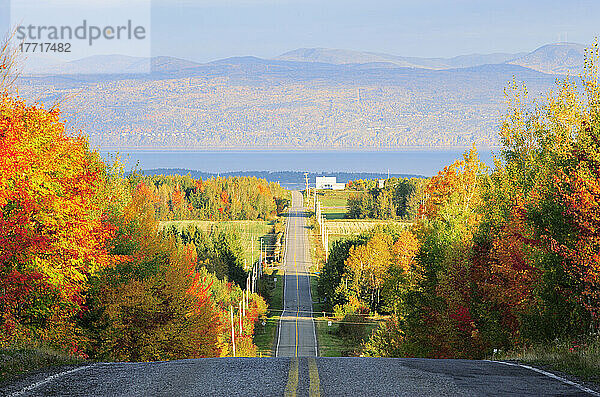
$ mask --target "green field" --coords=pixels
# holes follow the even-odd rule
[[[323,215],[324,215],[326,220],[340,220],[345,219],[346,212],[346,208],[329,208],[323,207],[322,210]]]
[[[317,191],[317,198],[321,204],[322,212],[328,220],[337,220],[344,219],[347,211],[347,200],[352,191],[342,190],[343,191],[323,190]],[[311,199],[308,204],[308,208],[313,208],[314,201],[311,195]]]
[[[336,191],[332,190],[322,190],[317,192],[317,197],[323,207],[346,207],[348,197],[355,191],[343,190]]]
[[[184,221],[166,221],[160,222],[160,227],[167,227],[171,225],[176,225],[180,228],[192,224],[207,232],[216,227],[226,230],[234,230],[240,237],[242,245],[245,252],[244,257],[248,266],[254,261],[258,259],[260,251],[260,238],[265,238],[273,228],[273,221],[252,221],[248,220],[234,221],[219,221],[197,220],[186,220]]]

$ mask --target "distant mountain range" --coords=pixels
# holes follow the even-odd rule
[[[469,55],[447,58],[417,58],[367,52],[326,49],[298,49],[271,59],[252,57],[235,57],[204,63],[169,57],[138,58],[114,55],[92,57],[70,62],[61,62],[51,58],[30,58],[19,88],[21,95],[31,100],[48,104],[59,103],[72,127],[88,134],[93,145],[103,148],[158,148],[203,149],[244,148],[329,149],[461,148],[476,144],[481,147],[495,147],[499,145],[498,131],[505,108],[504,89],[514,77],[527,85],[532,98],[554,86],[556,78],[566,74],[578,74],[583,63],[583,45],[571,43],[545,45],[529,53]]]
[[[335,64],[359,64],[376,63],[383,64],[385,63],[401,67],[435,69],[447,69],[477,66],[485,64],[497,64],[506,62],[525,55],[527,53],[515,54],[500,53],[490,54],[476,54],[453,57],[454,58],[429,58],[405,57],[379,53],[353,51],[347,50],[316,48],[302,48],[282,54],[275,59],[282,60],[304,62],[315,62]]]
[[[32,55],[24,70],[25,74],[139,74],[151,71],[155,73],[191,72],[195,69],[218,65],[239,63],[242,59],[249,63],[288,66],[292,63],[313,63],[354,66],[368,66],[380,68],[411,68],[437,70],[443,70],[472,67],[491,64],[513,64],[549,74],[578,74],[583,64],[584,45],[575,43],[557,43],[543,46],[529,53],[502,53],[462,55],[450,58],[424,58],[399,56],[381,53],[366,52],[338,49],[316,48],[302,48],[287,52],[273,59],[264,59],[253,57],[237,57],[218,60],[207,63],[198,63],[178,58],[163,56],[150,58],[143,58],[118,55],[95,56],[68,62],[62,61],[45,56]]]
[[[585,46],[580,44],[572,43],[565,43],[561,44],[552,44],[543,46],[530,53],[521,56],[509,61],[509,63],[533,69],[544,73],[557,74],[567,74],[576,75],[581,72],[584,60],[584,54]]]

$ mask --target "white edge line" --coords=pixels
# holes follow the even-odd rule
[[[554,374],[537,368],[522,364],[491,360],[483,360],[490,362],[504,364],[504,365],[520,367],[528,369],[544,375],[553,379],[557,380],[561,382],[577,388],[591,395],[600,396],[600,393],[574,382]]]
[[[63,376],[68,375],[80,371],[91,368],[97,365],[95,362],[94,364],[86,366],[79,367],[66,371],[49,376],[43,380],[37,382],[9,395],[9,397],[15,397],[23,395],[27,392],[34,390],[54,380]]]
[[[286,281],[285,283],[286,277],[286,273],[285,268],[287,261],[289,246],[289,227],[291,215],[291,208],[293,204],[293,195],[292,197],[292,202],[288,211],[288,216],[286,220],[286,233],[285,237],[286,241],[285,242],[286,244],[283,263],[284,267],[283,284],[284,282],[283,291],[283,298],[282,302],[283,308],[280,317],[278,329],[278,339],[276,348],[275,357],[278,357],[281,333],[282,319],[285,313],[285,295]]]

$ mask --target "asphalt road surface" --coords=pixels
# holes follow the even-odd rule
[[[600,394],[572,382],[520,366],[488,361],[409,359],[347,358],[317,358],[317,348],[313,321],[310,315],[312,308],[307,272],[305,217],[300,194],[294,191],[287,232],[288,241],[285,262],[285,308],[278,334],[277,358],[220,358],[148,363],[99,363],[83,367],[69,368],[53,374],[40,374],[29,376],[1,390],[0,395],[13,396],[300,396],[487,396],[600,396]]]
[[[309,261],[307,253],[308,241],[306,231],[306,213],[303,208],[303,200],[301,192],[293,191],[292,196],[292,201],[288,216],[286,228],[286,251],[284,257],[284,307],[278,328],[276,352],[276,357],[300,357],[317,356],[317,341],[312,313],[312,303],[308,273]]]
[[[3,395],[22,396],[353,396],[584,396],[597,395],[528,369],[494,362],[461,360],[395,359],[357,358],[337,358],[294,357],[290,358],[228,358],[204,359],[149,363],[100,363],[52,378],[43,375],[28,378],[3,390]]]

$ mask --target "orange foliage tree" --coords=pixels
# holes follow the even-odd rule
[[[82,136],[68,137],[58,109],[47,111],[37,106],[28,106],[22,101],[4,95],[0,98],[0,273],[5,293],[0,296],[0,321],[4,330],[3,337],[10,336],[19,329],[27,334],[26,330],[40,329],[26,324],[46,324],[44,338],[54,339],[57,344],[74,339],[71,317],[81,306],[81,293],[85,289],[87,277],[105,267],[109,260],[105,245],[111,236],[112,230],[103,217],[106,196],[105,185],[107,176],[105,167],[97,154],[89,151],[87,142]],[[10,292],[32,290],[46,297],[45,303],[29,310],[20,310]],[[21,283],[20,288],[12,283]]]
[[[91,279],[92,287],[85,298],[89,309],[81,321],[90,341],[88,348],[91,355],[101,358],[139,361],[219,356],[218,336],[222,330],[217,309],[210,295],[210,284],[198,274],[196,252],[193,246],[177,247],[172,239],[163,238],[158,231],[158,223],[155,218],[152,192],[141,182],[134,190],[130,201],[124,208],[111,216],[111,221],[117,228],[110,253],[114,264]]]

